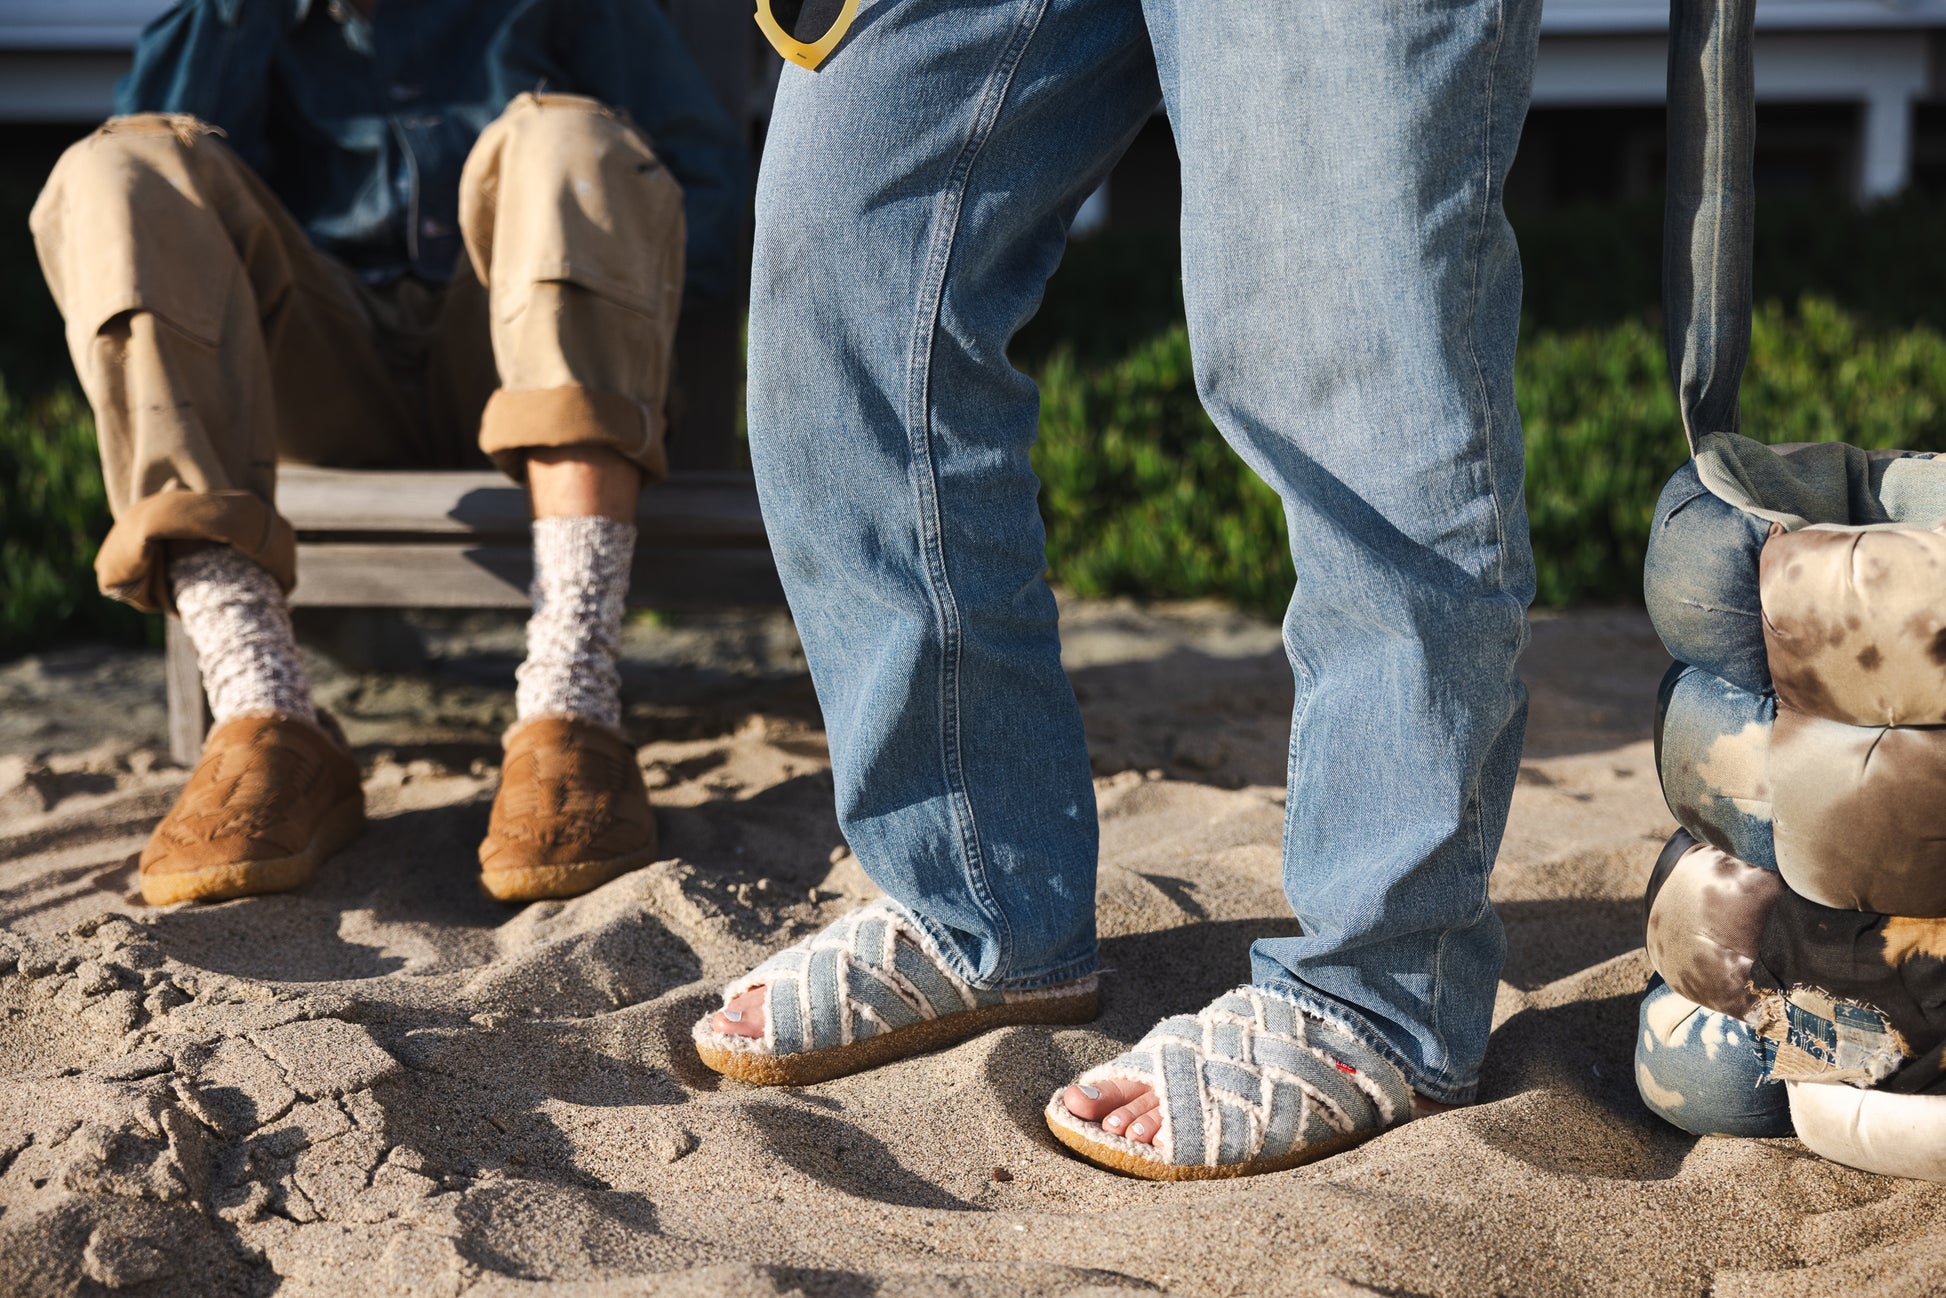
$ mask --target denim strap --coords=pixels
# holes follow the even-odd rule
[[[1153,1147],[1154,1155],[1170,1165],[1222,1167],[1284,1157],[1296,1149],[1362,1133],[1374,1133],[1409,1118],[1413,1096],[1400,1069],[1344,1029],[1263,988],[1244,986],[1218,999],[1196,1015],[1164,1018],[1130,1051],[1081,1075],[1080,1084],[1112,1079],[1149,1085],[1156,1093],[1162,1126]],[[1058,1094],[1049,1109],[1055,1120],[1098,1141],[1105,1135],[1068,1115]]]
[[[1667,360],[1692,453],[1704,434],[1739,430],[1738,390],[1749,346],[1751,310],[1751,256],[1754,210],[1752,159],[1754,133],[1753,16],[1755,0],[1671,0],[1667,103],[1668,153],[1663,284]]]

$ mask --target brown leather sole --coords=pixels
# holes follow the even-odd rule
[[[367,826],[362,792],[355,792],[324,814],[310,842],[300,852],[284,858],[212,864],[192,870],[143,873],[140,878],[143,899],[150,906],[162,906],[188,901],[212,902],[295,889],[308,881],[323,862],[356,839]]]
[[[479,879],[482,891],[496,901],[514,903],[548,899],[562,899],[581,895],[621,875],[658,860],[657,845],[651,846],[607,860],[555,865],[538,865],[495,870],[482,870]]]
[[[716,1046],[699,1039],[695,1045],[704,1064],[721,1074],[756,1085],[806,1086],[873,1068],[921,1053],[954,1045],[986,1031],[1013,1025],[1073,1025],[1092,1021],[1098,1014],[1099,992],[1090,991],[1072,996],[1027,1000],[948,1014],[842,1046],[778,1056]]]
[[[1292,1151],[1278,1157],[1225,1165],[1174,1165],[1095,1142],[1060,1123],[1048,1113],[1047,1124],[1054,1137],[1082,1159],[1102,1169],[1137,1178],[1156,1181],[1185,1181],[1225,1179],[1283,1171],[1330,1157],[1382,1134],[1385,1128],[1350,1133]],[[1058,1093],[1049,1106],[1061,1103]]]

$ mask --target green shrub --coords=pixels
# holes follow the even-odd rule
[[[1088,368],[1059,350],[1040,367],[1043,407],[1035,465],[1042,477],[1050,567],[1055,580],[1084,595],[1215,596],[1273,615],[1281,611],[1293,579],[1277,497],[1226,447],[1196,400],[1186,332],[1177,324],[1116,361]],[[1528,500],[1542,605],[1638,599],[1644,546],[1657,492],[1686,453],[1665,373],[1660,331],[1637,319],[1598,329],[1529,332],[1518,354],[1516,388],[1526,434]],[[1826,299],[1807,298],[1792,312],[1771,304],[1758,313],[1744,395],[1744,432],[1765,441],[1847,440],[1871,447],[1946,450],[1946,338],[1931,326],[1873,328]]]
[[[1834,301],[1859,322],[1881,329],[1923,324],[1946,331],[1946,256],[1941,256],[1938,233],[1946,213],[1946,198],[1912,192],[1862,210],[1819,198],[1768,196],[1761,201],[1752,262],[1756,300],[1794,303],[1808,296]],[[1524,272],[1523,313],[1531,330],[1577,330],[1659,319],[1662,204],[1655,198],[1625,203],[1585,204],[1509,214],[1518,235]],[[1068,349],[1085,366],[1124,356],[1182,318],[1179,245],[1174,229],[1109,230],[1071,246],[1041,308],[1016,339],[1012,353],[1025,368],[1034,369],[1059,350]]]
[[[1042,439],[1036,451],[1053,578],[1080,593],[1170,597],[1218,596],[1275,616],[1292,584],[1280,503],[1222,442],[1197,403],[1184,330],[1175,232],[1165,230],[1112,233],[1075,246],[1012,353],[1043,385]],[[1517,364],[1517,395],[1527,431],[1528,500],[1538,561],[1538,600],[1545,605],[1638,599],[1643,545],[1657,490],[1684,455],[1657,324],[1659,202],[1516,215],[1526,270],[1526,325]],[[1745,432],[1771,441],[1845,439],[1865,445],[1946,450],[1946,262],[1936,247],[1942,201],[1915,195],[1862,212],[1806,201],[1766,200],[1757,235],[1755,281],[1760,299],[1799,304],[1760,312],[1744,394]],[[88,410],[73,388],[59,326],[24,233],[31,187],[0,185],[0,658],[74,634],[153,639],[156,625],[95,593],[91,560],[108,521]]]
[[[1034,461],[1042,480],[1050,568],[1056,582],[1084,594],[1132,594],[1160,598],[1219,594],[1256,609],[1282,607],[1292,581],[1279,499],[1228,449],[1197,401],[1185,331],[1179,324],[1112,365],[1086,372],[1065,352],[1056,354],[1042,373],[1041,434]]]
[[[0,659],[66,636],[90,634],[140,641],[154,635],[150,620],[98,594],[91,564],[109,519],[90,412],[73,388],[62,388],[30,405],[18,402],[0,384]]]

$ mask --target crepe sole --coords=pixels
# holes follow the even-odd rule
[[[1352,1132],[1306,1146],[1276,1157],[1218,1166],[1169,1164],[1094,1141],[1058,1122],[1050,1113],[1046,1121],[1055,1138],[1081,1158],[1100,1168],[1129,1176],[1156,1181],[1182,1181],[1224,1179],[1282,1171],[1335,1155],[1382,1134],[1383,1129]]]
[[[947,1014],[841,1046],[779,1056],[718,1046],[699,1040],[695,1044],[704,1063],[719,1073],[756,1085],[802,1086],[829,1080],[958,1043],[991,1029],[1024,1024],[1071,1025],[1092,1021],[1098,1013],[1099,993],[1091,990],[1083,994],[1054,998],[1038,998]]]
[[[540,865],[481,871],[480,882],[481,889],[494,900],[512,903],[579,896],[619,876],[657,860],[658,845],[652,842],[648,847],[607,860],[554,865]]]
[[[288,857],[262,860],[216,863],[189,870],[141,872],[140,881],[143,900],[153,907],[188,901],[215,902],[239,897],[291,890],[308,881],[319,865],[359,836],[366,824],[362,793],[355,794],[327,811],[305,849]]]

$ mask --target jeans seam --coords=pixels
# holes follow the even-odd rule
[[[1286,810],[1283,826],[1284,872],[1287,880],[1290,872],[1289,856],[1294,839],[1298,800],[1296,793],[1297,754],[1304,720],[1316,699],[1316,682],[1308,666],[1302,663],[1288,639],[1285,644],[1287,659],[1292,663],[1294,680],[1301,677],[1302,698],[1294,707],[1287,751]],[[1287,882],[1285,888],[1287,901],[1295,905],[1289,895],[1290,889]]]
[[[1475,369],[1485,435],[1488,497],[1492,506],[1495,530],[1495,586],[1504,590],[1506,583],[1506,547],[1505,525],[1493,455],[1494,431],[1493,400],[1486,381],[1478,343],[1478,325],[1481,266],[1487,227],[1491,216],[1494,190],[1493,111],[1496,79],[1505,38],[1505,1],[1495,5],[1494,43],[1487,65],[1484,111],[1482,115],[1483,179],[1482,201],[1471,254],[1472,271],[1466,330],[1468,350]]]
[[[960,660],[964,644],[959,609],[946,571],[936,469],[931,450],[931,364],[946,281],[970,173],[991,136],[1015,75],[1049,0],[1024,0],[1014,34],[989,77],[966,137],[942,187],[934,217],[908,357],[907,414],[919,537],[941,635],[940,687],[941,759],[964,873],[975,902],[997,927],[998,969],[1007,969],[1013,958],[1013,938],[1007,916],[994,897],[965,778],[960,732]]]
[[[1478,335],[1481,274],[1485,244],[1495,196],[1494,114],[1495,96],[1506,36],[1505,2],[1495,4],[1492,50],[1487,60],[1482,119],[1482,196],[1471,254],[1471,275],[1466,334],[1469,356],[1473,363],[1485,441],[1488,498],[1493,510],[1495,591],[1506,597],[1507,536],[1494,454],[1496,428],[1493,397],[1485,376]],[[1450,1056],[1441,1027],[1440,993],[1444,983],[1443,966],[1453,930],[1442,930],[1434,952],[1428,1001],[1433,1039],[1449,1064]],[[1478,859],[1486,863],[1489,875],[1493,860],[1487,852],[1483,818],[1479,813],[1477,787],[1467,799],[1464,813],[1471,818]],[[1476,926],[1492,906],[1490,895],[1483,886],[1480,904],[1465,927]],[[1442,1070],[1439,1079],[1443,1087],[1447,1074]],[[1407,1069],[1408,1079],[1417,1070]]]
[[[1441,1026],[1440,991],[1446,981],[1443,975],[1444,961],[1453,929],[1442,930],[1436,946],[1432,966],[1432,986],[1429,998],[1432,1036],[1441,1052],[1443,1062],[1450,1062],[1451,1052],[1447,1049],[1445,1032]],[[1488,854],[1483,818],[1480,814],[1478,789],[1467,800],[1465,814],[1471,821],[1478,859],[1487,863],[1487,875],[1491,873],[1492,860]],[[1469,929],[1477,925],[1492,907],[1490,894],[1483,885],[1480,903],[1471,917],[1462,928]]]

